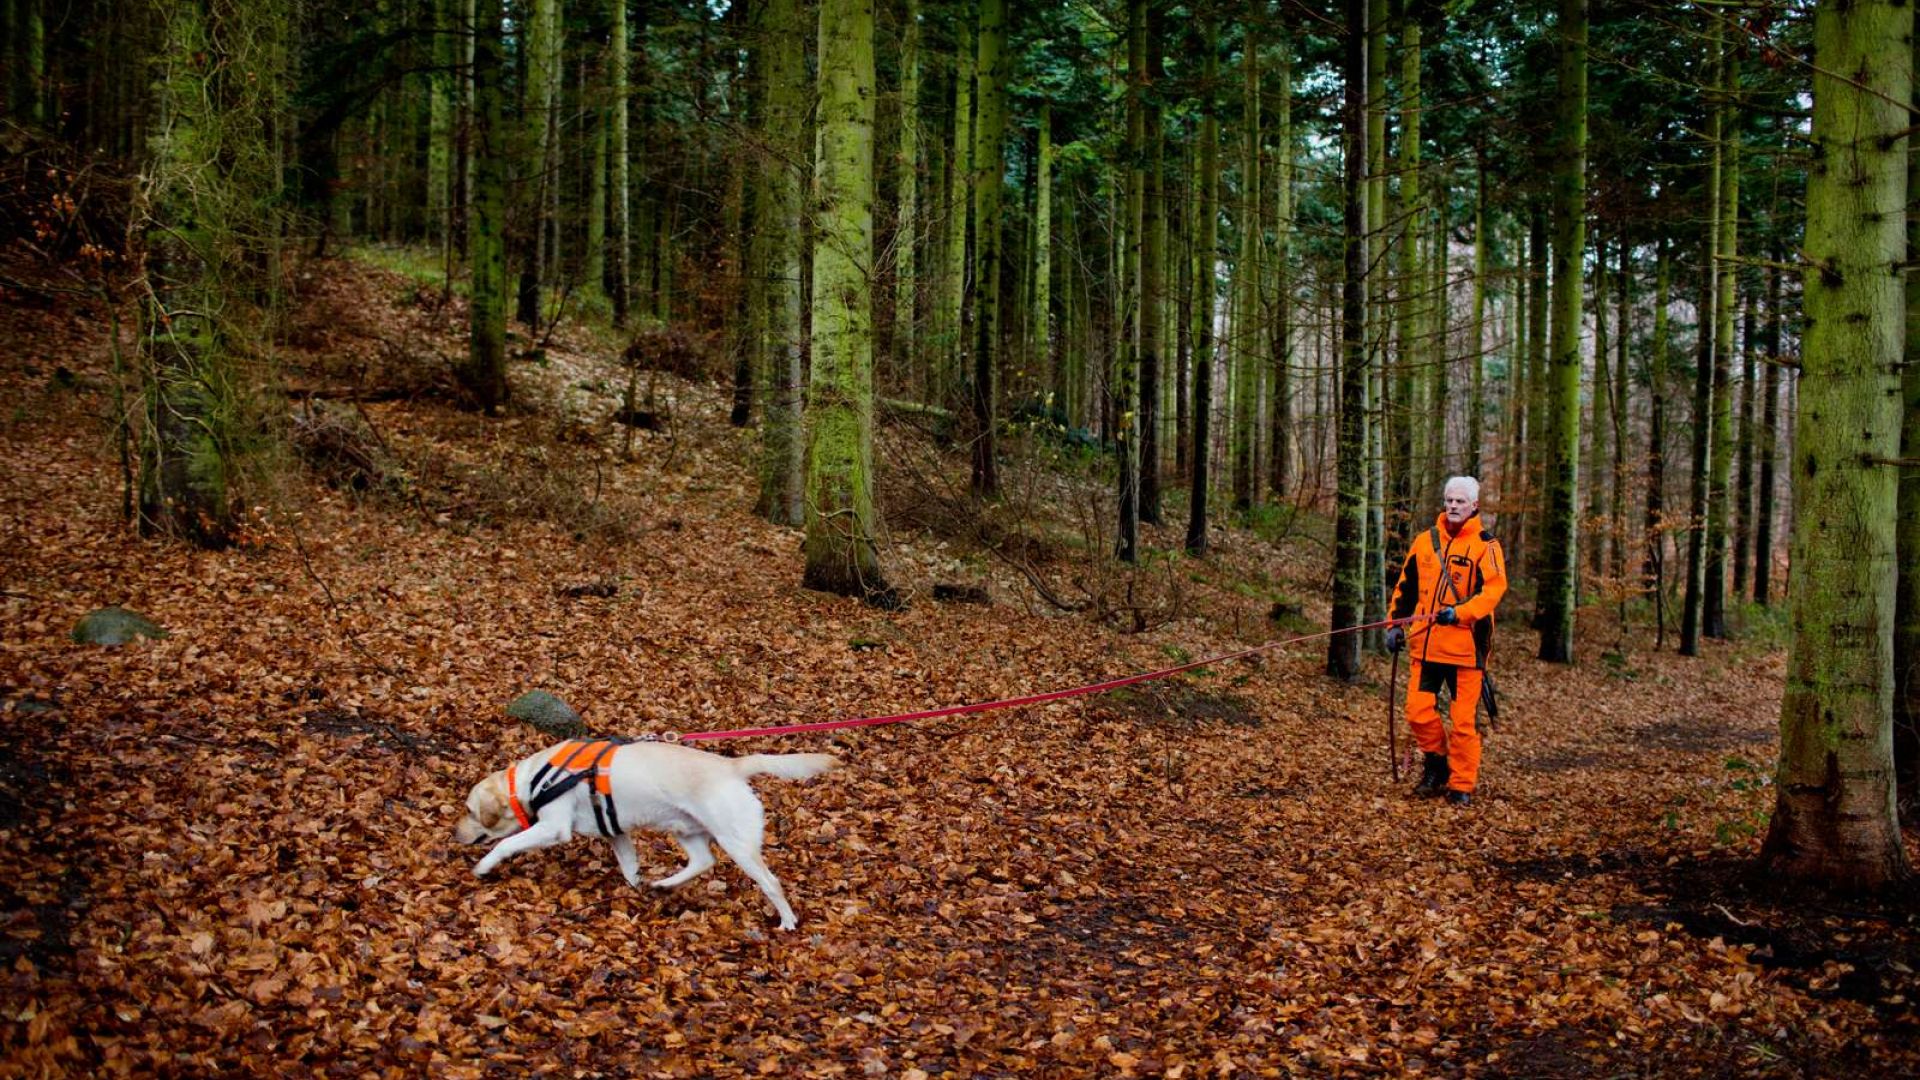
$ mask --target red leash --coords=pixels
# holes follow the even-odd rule
[[[1207,658],[1165,669],[1067,689],[1006,699],[900,714],[757,728],[679,733],[660,736],[660,740],[684,742],[793,734],[882,725],[982,712],[1038,704],[1107,691],[1138,683],[1159,679],[1201,667],[1228,662],[1300,642],[1347,633],[1405,625],[1434,617],[1430,615],[1416,615],[1401,619],[1390,619],[1368,624],[1273,641],[1246,650]]]

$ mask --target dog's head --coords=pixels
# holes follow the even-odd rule
[[[467,814],[457,823],[453,838],[458,844],[469,845],[503,838],[518,831],[520,825],[510,809],[510,794],[506,772],[500,771],[490,775],[474,786],[466,800]]]

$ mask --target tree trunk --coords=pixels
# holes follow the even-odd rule
[[[1611,434],[1612,458],[1608,484],[1607,516],[1609,539],[1609,573],[1621,581],[1626,577],[1626,538],[1625,501],[1628,482],[1627,460],[1631,431],[1628,421],[1631,295],[1632,291],[1631,262],[1632,245],[1626,234],[1621,237],[1616,295],[1617,313],[1615,322],[1616,356],[1610,393],[1613,430]]]
[[[1806,202],[1804,300],[1807,322],[1793,458],[1796,506],[1792,542],[1792,641],[1782,710],[1776,805],[1760,858],[1773,875],[1844,888],[1878,889],[1911,876],[1896,816],[1892,737],[1897,471],[1888,463],[1899,456],[1902,434],[1900,376],[1904,317],[1899,268],[1907,259],[1904,215],[1886,208],[1906,206],[1913,6],[1896,0],[1825,0],[1815,8],[1812,142]]]
[[[1272,370],[1269,449],[1270,457],[1270,487],[1275,500],[1292,495],[1296,486],[1297,460],[1297,437],[1294,429],[1292,355],[1293,284],[1291,268],[1291,237],[1294,215],[1293,195],[1292,62],[1290,46],[1280,46],[1275,82],[1277,103],[1276,154],[1273,182],[1276,190],[1274,230],[1273,279],[1274,314],[1270,331]]]
[[[1698,655],[1705,577],[1705,523],[1709,490],[1711,415],[1712,405],[1713,307],[1716,296],[1713,273],[1714,229],[1708,228],[1702,249],[1698,310],[1698,345],[1696,349],[1696,375],[1693,395],[1691,461],[1687,531],[1687,564],[1679,652],[1688,656]],[[1717,194],[1720,189],[1716,174],[1711,190]],[[1717,207],[1710,220],[1717,220]]]
[[[1559,48],[1552,205],[1554,230],[1549,424],[1545,469],[1546,492],[1536,623],[1540,636],[1540,660],[1571,664],[1577,582],[1577,506],[1580,436],[1582,265],[1585,242],[1585,165],[1587,86],[1587,0],[1559,0],[1556,33]]]
[[[582,287],[588,295],[599,297],[605,292],[605,270],[607,182],[611,110],[609,106],[597,104],[589,109],[583,100],[581,112],[592,124],[586,211],[587,215]],[[586,96],[584,76],[582,97]],[[583,57],[582,68],[584,74],[586,63]]]
[[[1730,490],[1732,521],[1730,548],[1732,563],[1732,596],[1735,602],[1743,600],[1748,592],[1748,573],[1752,526],[1754,446],[1757,307],[1750,295],[1742,310],[1740,402],[1734,430],[1734,480]]]
[[[918,349],[919,242],[920,234],[920,54],[921,28],[919,0],[904,0],[902,12],[902,37],[900,57],[900,124],[898,162],[897,228],[894,243],[894,356],[896,365],[907,385],[924,384]]]
[[[1716,256],[1713,267],[1716,290],[1714,309],[1715,327],[1712,372],[1711,446],[1701,626],[1705,636],[1724,639],[1728,636],[1726,605],[1730,468],[1732,459],[1732,402],[1730,382],[1734,347],[1740,159],[1739,131],[1731,100],[1738,87],[1737,54],[1722,43],[1719,73],[1721,92],[1716,106],[1720,189],[1717,201]]]
[[[1402,9],[1399,105],[1401,119],[1398,170],[1400,176],[1399,223],[1396,238],[1399,248],[1398,346],[1391,362],[1394,377],[1393,408],[1381,417],[1389,432],[1390,522],[1386,543],[1395,553],[1403,550],[1416,527],[1416,477],[1421,473],[1415,461],[1416,427],[1445,426],[1439,408],[1421,409],[1417,401],[1417,374],[1430,363],[1434,354],[1429,329],[1429,296],[1421,281],[1425,263],[1422,257],[1421,238],[1427,215],[1423,187],[1421,144],[1421,31],[1415,11]]]
[[[1527,576],[1539,577],[1538,565],[1543,559],[1534,551],[1541,546],[1534,533],[1544,531],[1543,463],[1547,455],[1545,443],[1551,436],[1547,419],[1548,344],[1549,334],[1549,269],[1548,216],[1536,206],[1529,211],[1527,259],[1526,371],[1519,478],[1521,482],[1520,505],[1523,509],[1510,533],[1512,541],[1510,575],[1523,566]]]
[[[1363,612],[1364,622],[1378,622],[1384,617],[1386,589],[1385,560],[1387,481],[1387,437],[1394,406],[1390,389],[1389,336],[1393,327],[1390,276],[1384,272],[1388,264],[1387,197],[1388,189],[1387,88],[1388,35],[1392,0],[1370,0],[1368,20],[1367,94],[1369,109],[1366,167],[1368,188],[1366,228],[1370,240],[1366,281],[1368,286],[1369,372],[1365,409],[1366,511]],[[1362,635],[1365,645],[1376,650],[1381,643],[1381,631],[1371,630]]]
[[[1758,436],[1759,476],[1756,493],[1753,597],[1756,604],[1767,607],[1771,602],[1770,587],[1774,559],[1773,544],[1775,501],[1779,391],[1783,342],[1782,282],[1778,264],[1784,262],[1784,254],[1775,249],[1775,266],[1768,270],[1767,322],[1762,397],[1762,414]],[[1910,422],[1916,414],[1910,405],[1907,414]],[[1904,447],[1902,456],[1911,456],[1912,447]],[[1908,377],[1915,371],[1915,365],[1909,360]],[[1910,275],[1909,288],[1915,285]]]
[[[964,303],[968,288],[968,241],[972,211],[973,89],[975,78],[975,53],[972,22],[963,13],[957,20],[955,66],[955,103],[953,117],[953,136],[947,204],[946,279],[939,330],[943,337],[938,401],[953,402],[963,378],[967,353],[963,331]]]
[[[1146,143],[1143,178],[1138,296],[1139,414],[1139,516],[1142,523],[1161,523],[1160,469],[1159,465],[1165,292],[1164,257],[1165,235],[1165,205],[1162,174],[1164,142],[1160,107],[1150,99],[1143,104]],[[1147,5],[1145,84],[1154,86],[1164,81],[1159,33],[1162,13],[1151,4]]]
[[[1585,470],[1586,483],[1585,528],[1582,535],[1587,573],[1597,578],[1604,573],[1604,530],[1598,525],[1604,518],[1609,459],[1608,441],[1613,431],[1610,371],[1611,342],[1608,301],[1607,247],[1606,236],[1595,239],[1595,272],[1593,288],[1594,361],[1590,386],[1591,421]]]
[[[1213,375],[1215,363],[1213,334],[1217,260],[1218,130],[1215,99],[1218,62],[1215,24],[1203,21],[1199,41],[1204,54],[1198,106],[1200,112],[1196,206],[1193,228],[1195,255],[1193,298],[1194,317],[1192,430],[1189,513],[1184,549],[1193,556],[1204,555],[1208,548],[1208,511]]]
[[[1900,456],[1903,460],[1897,493],[1896,558],[1897,584],[1893,641],[1894,689],[1892,711],[1898,808],[1902,819],[1910,821],[1920,801],[1920,468],[1913,463],[1920,455],[1920,274],[1909,270],[1905,277],[1904,345],[1901,390],[1904,405]],[[1909,262],[1920,253],[1920,213],[1908,211],[1906,235]],[[1908,153],[1906,177],[1909,203],[1920,190],[1920,155]],[[1777,364],[1768,364],[1766,410],[1771,424]],[[1765,569],[1756,556],[1756,595],[1764,603]],[[1769,306],[1769,339],[1778,336],[1777,307]],[[1771,443],[1762,469],[1763,483],[1771,484]],[[1913,103],[1920,107],[1920,82],[1910,87]],[[1763,518],[1760,551],[1768,546]],[[1920,41],[1915,42],[1914,60],[1920,61]],[[1777,273],[1772,297],[1777,301]]]
[[[1433,266],[1427,278],[1430,283],[1427,322],[1431,351],[1425,417],[1428,424],[1426,449],[1423,455],[1421,497],[1431,498],[1441,494],[1447,477],[1448,440],[1453,391],[1450,385],[1451,360],[1448,349],[1450,322],[1448,243],[1450,193],[1442,172],[1435,183],[1428,247]]]
[[[873,0],[821,0],[819,20],[818,69],[819,121],[812,196],[816,223],[812,306],[812,381],[807,403],[807,452],[803,586],[893,606],[898,598],[883,576],[876,544],[878,521],[873,501],[871,452],[873,336],[872,312],[875,73]]]
[[[424,79],[428,105],[428,131],[426,193],[429,234],[441,249],[444,266],[451,270],[451,231],[449,224],[452,206],[451,189],[453,142],[453,50],[458,38],[448,24],[447,9],[449,0],[430,0],[427,9],[429,45],[432,60]]]
[[[1475,184],[1473,285],[1469,333],[1471,366],[1469,402],[1465,438],[1465,475],[1481,477],[1486,404],[1485,375],[1486,313],[1488,295],[1487,282],[1490,242],[1487,227],[1486,173],[1483,147],[1476,147],[1476,179]]]
[[[807,156],[802,132],[807,105],[803,26],[798,0],[768,0],[756,10],[765,32],[757,36],[764,50],[762,140],[770,156],[765,168],[758,169],[760,189],[756,200],[764,329],[758,352],[764,359],[765,400],[756,512],[775,524],[800,525],[810,520],[802,500],[805,465],[801,410],[805,379],[802,295],[802,172]],[[821,34],[825,42],[826,14],[822,12]],[[815,250],[816,276],[823,257]],[[816,186],[824,164],[816,162]]]
[[[609,86],[612,114],[611,147],[612,174],[610,179],[613,238],[615,253],[611,286],[613,294],[613,319],[615,327],[625,327],[631,299],[632,261],[629,120],[631,89],[629,76],[631,49],[626,0],[612,0],[613,15],[609,46]]]
[[[1261,73],[1255,27],[1244,25],[1245,41],[1242,58],[1243,89],[1241,189],[1239,212],[1240,252],[1234,268],[1234,373],[1232,445],[1233,449],[1232,489],[1234,509],[1243,513],[1250,510],[1258,496],[1256,471],[1260,357],[1259,338],[1261,227],[1260,152]]]
[[[1343,216],[1344,277],[1341,294],[1341,335],[1340,406],[1337,454],[1338,479],[1331,628],[1337,631],[1358,625],[1367,584],[1364,574],[1365,484],[1363,468],[1365,388],[1367,369],[1365,288],[1367,267],[1366,164],[1368,153],[1368,0],[1346,0],[1345,108],[1343,117],[1345,198]],[[1351,682],[1360,673],[1360,641],[1355,634],[1337,633],[1328,638],[1327,674]]]
[[[501,0],[477,0],[475,11],[473,76],[474,90],[472,196],[469,214],[470,304],[470,343],[468,361],[461,371],[463,387],[485,413],[495,414],[507,398],[505,342],[507,295],[505,177],[506,132],[502,122],[504,59]]]
[[[972,161],[974,213],[974,268],[970,280],[973,332],[970,347],[973,363],[970,391],[973,432],[970,489],[975,497],[988,498],[998,495],[996,411],[997,399],[996,377],[1002,344],[1000,292],[1003,176],[1005,171],[1004,138],[1007,110],[1005,46],[1007,10],[1005,0],[980,0],[977,36],[977,119]]]
[[[1666,463],[1666,404],[1668,397],[1668,367],[1670,344],[1671,260],[1665,235],[1656,241],[1656,279],[1654,305],[1654,326],[1648,354],[1649,417],[1644,532],[1643,584],[1654,602],[1657,650],[1664,647],[1665,617],[1664,613],[1666,532],[1665,509]]]

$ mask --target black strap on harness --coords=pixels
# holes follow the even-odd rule
[[[630,740],[620,738],[582,739],[586,744],[603,743],[603,747],[585,767],[576,770],[556,766],[552,757],[541,764],[529,783],[528,816],[537,821],[542,810],[581,783],[599,774],[620,746],[626,745]],[[611,791],[603,795],[591,787],[589,795],[597,829],[603,836],[611,838],[620,834],[621,830]]]

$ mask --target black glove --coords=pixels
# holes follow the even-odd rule
[[[1389,652],[1397,653],[1402,649],[1405,643],[1405,632],[1403,628],[1397,626],[1388,628],[1385,634],[1384,643]]]
[[[1451,605],[1440,610],[1435,616],[1434,621],[1438,624],[1447,626],[1454,625],[1459,621],[1455,611]]]

